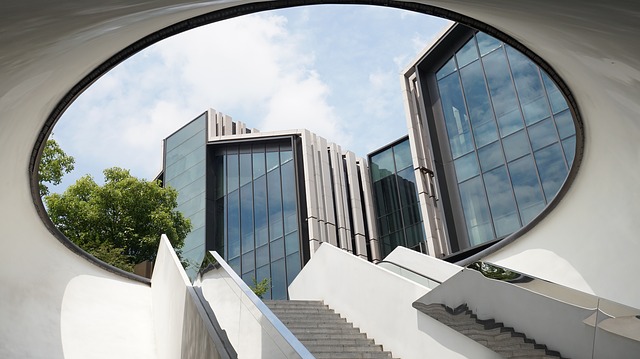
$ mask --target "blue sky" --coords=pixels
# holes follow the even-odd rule
[[[448,22],[442,19],[385,7],[345,5],[318,5],[278,10],[245,16],[198,28],[160,42],[132,57],[101,78],[78,98],[65,113],[55,127],[53,136],[67,153],[76,158],[76,169],[53,191],[61,191],[80,177],[88,173],[101,183],[103,169],[114,166],[130,169],[134,176],[150,179],[158,174],[162,166],[162,139],[208,108],[213,108],[262,131],[306,128],[362,156],[406,134],[406,129],[400,75],[402,71]]]

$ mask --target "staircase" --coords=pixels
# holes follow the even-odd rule
[[[367,338],[365,334],[341,317],[321,301],[266,300],[264,302],[281,321],[316,358],[330,358],[334,359],[345,358],[379,358],[392,359],[391,353],[383,350],[382,345],[376,345],[374,340]]]
[[[442,304],[432,304],[426,305],[416,302],[414,307],[424,313],[492,350],[506,358],[525,358],[529,359],[534,358],[562,358],[559,352],[547,349],[546,345],[538,344],[532,339],[527,338],[523,333],[516,332],[514,328],[506,327],[501,323],[496,323],[494,319],[485,320],[481,320],[464,304],[454,309],[452,309]]]

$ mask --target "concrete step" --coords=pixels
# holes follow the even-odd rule
[[[362,333],[344,318],[321,302],[309,301],[284,301],[270,300],[264,302],[272,311],[316,358],[332,358],[336,359],[347,358],[353,358],[392,359],[391,353],[384,351],[382,345],[376,345],[374,340],[367,338],[366,334]]]
[[[435,304],[421,305],[419,309],[426,314],[466,336],[485,346],[506,358],[562,358],[558,351],[548,350],[545,345],[539,344],[525,335],[492,319],[481,320],[464,305],[454,309],[445,306],[441,304],[433,303]]]

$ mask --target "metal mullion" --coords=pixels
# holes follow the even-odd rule
[[[528,127],[525,120],[524,114],[522,110],[522,105],[520,100],[513,73],[510,63],[507,51],[506,50],[506,46],[503,46],[507,67],[508,67],[509,73],[516,96],[517,103],[521,113],[524,126],[523,130],[524,130],[527,135],[528,140],[528,144],[531,151],[531,155],[534,162],[535,173],[538,180],[539,190],[540,188],[545,205],[548,203],[544,194],[544,190],[542,186],[542,182],[535,159],[535,156],[528,131]],[[521,223],[523,222],[521,217]],[[520,215],[520,211],[518,214]]]
[[[469,124],[469,129],[474,150],[473,149],[478,166],[479,171],[479,175],[485,194],[484,198],[489,212],[491,225],[494,239],[496,236],[496,232],[493,221],[493,216],[490,205],[488,199],[488,195],[486,189],[486,185],[484,179],[482,175],[482,170],[479,159],[478,150],[473,129],[473,125],[471,120],[467,98],[466,93],[462,79],[461,69],[458,67],[458,78],[460,86],[462,96]],[[472,35],[471,39],[474,43],[477,49],[477,43],[475,39],[475,35]],[[466,220],[466,216],[463,208],[463,214]],[[474,61],[480,61],[480,57]],[[457,181],[457,169],[456,171],[456,183]],[[470,62],[467,66],[474,62]],[[457,58],[455,59],[456,63],[457,63]],[[455,169],[455,163],[454,165],[454,171]],[[462,182],[466,182],[468,179]],[[457,183],[458,186],[461,183]],[[460,158],[465,155],[458,157]],[[486,87],[486,80],[485,85]]]
[[[511,178],[510,172],[508,169],[508,162],[504,148],[503,142],[503,138],[501,135],[499,126],[497,121],[497,117],[490,90],[484,64],[482,60],[483,56],[481,54],[480,59],[481,59],[480,64],[488,97],[489,104],[491,112],[493,115],[494,122],[498,136],[498,140],[501,148],[504,161],[504,165],[511,189],[512,198],[515,204],[520,226],[521,228],[523,226],[523,222],[520,216],[520,210],[513,186],[513,182]],[[499,47],[486,54],[487,55],[501,49],[505,54],[506,59],[506,51],[504,48],[504,42]],[[481,171],[484,180],[484,172]],[[492,207],[489,204],[490,212]],[[497,238],[497,229],[495,232]],[[493,214],[491,214],[492,218],[493,223]],[[486,184],[485,186],[485,192],[486,190]],[[487,202],[488,200],[488,194],[487,196]],[[510,65],[509,70],[510,72]],[[528,139],[528,132],[527,137]]]

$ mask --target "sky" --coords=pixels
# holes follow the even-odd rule
[[[100,184],[103,180],[102,170],[114,166],[129,169],[134,176],[151,180],[162,170],[162,140],[207,109],[212,108],[261,131],[305,128],[363,157],[370,152],[407,134],[400,76],[403,71],[449,22],[440,18],[384,7],[345,5],[316,5],[270,11],[235,18],[188,31],[157,43],[128,59],[95,82],[66,111],[54,128],[52,137],[76,160],[75,171],[65,176],[62,184],[51,189],[59,193],[82,176],[89,174]]]

